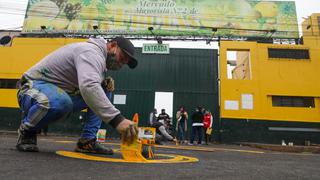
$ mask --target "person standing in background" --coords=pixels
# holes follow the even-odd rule
[[[205,141],[206,145],[208,145],[208,141],[210,140],[212,130],[213,118],[213,117],[210,111],[209,110],[205,110],[204,121],[204,131]]]
[[[191,134],[190,141],[189,145],[193,145],[194,140],[196,135],[198,136],[198,144],[201,144],[202,140],[202,136],[203,124],[204,116],[202,112],[202,108],[201,107],[197,107],[195,112],[192,115],[192,129]]]
[[[151,127],[157,122],[158,122],[156,114],[157,114],[157,109],[154,108],[150,113],[149,116],[148,126]]]
[[[187,126],[188,114],[185,110],[184,106],[181,106],[179,110],[178,112],[177,110],[176,117],[177,121],[176,126],[176,131],[178,132],[179,138],[179,143],[184,143],[185,141],[185,133],[187,130]]]
[[[160,122],[164,125],[166,124],[164,123],[170,119],[170,117],[165,111],[165,109],[161,109],[161,113],[158,115],[158,121]]]

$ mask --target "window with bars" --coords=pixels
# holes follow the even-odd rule
[[[272,96],[272,106],[277,107],[302,107],[311,108],[315,108],[315,104],[314,97],[306,97],[288,96]]]
[[[268,57],[271,58],[289,59],[301,59],[305,60],[306,59],[310,59],[309,50],[307,49],[282,49],[272,48],[268,48]]]

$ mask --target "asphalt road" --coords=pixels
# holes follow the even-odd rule
[[[320,154],[303,154],[283,153],[273,152],[231,145],[202,145],[201,148],[206,148],[210,151],[201,151],[174,149],[157,148],[155,152],[166,154],[177,154],[199,158],[199,162],[193,163],[171,164],[142,164],[124,163],[100,162],[76,159],[60,156],[54,153],[59,150],[72,151],[75,145],[76,139],[71,137],[41,136],[37,139],[41,153],[26,153],[18,152],[15,148],[16,136],[0,134],[0,180],[33,179],[37,180],[48,179],[130,179],[132,178],[136,180],[143,179],[200,179],[204,180],[211,179],[241,179],[245,180],[250,179],[300,179],[320,179]],[[119,149],[120,146],[112,144],[112,148]],[[71,141],[67,143],[59,142],[64,140]]]

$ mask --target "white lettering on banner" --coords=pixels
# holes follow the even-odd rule
[[[194,7],[182,6],[178,6],[176,2],[172,0],[164,0],[157,2],[159,1],[149,0],[140,0],[140,2],[136,7],[136,13],[140,14],[149,15],[161,14],[162,16],[163,14],[170,15],[190,15],[195,16],[193,15],[198,15],[199,11],[198,9]]]
[[[174,1],[170,0],[166,0],[158,2],[156,1],[141,0],[139,4],[140,6],[136,8],[137,12],[137,13],[146,14],[168,14],[172,13],[174,8],[176,7],[176,3]]]

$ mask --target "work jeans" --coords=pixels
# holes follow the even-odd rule
[[[195,139],[196,134],[198,137],[198,144],[201,144],[202,140],[203,128],[203,126],[192,126],[192,128],[190,142],[192,145]]]
[[[80,94],[74,95],[68,95],[65,91],[54,84],[39,80],[27,80],[19,86],[18,96],[18,100],[20,108],[22,112],[22,123],[27,131],[32,133],[36,132],[44,126],[51,122],[62,119],[64,119],[74,112],[80,112],[81,110],[88,109],[87,114],[87,120],[84,125],[81,135],[81,138],[90,138],[88,139],[96,138],[96,134],[102,123],[101,119],[97,117],[93,111],[89,108],[83,99]],[[106,92],[107,97],[111,97],[111,92]]]

